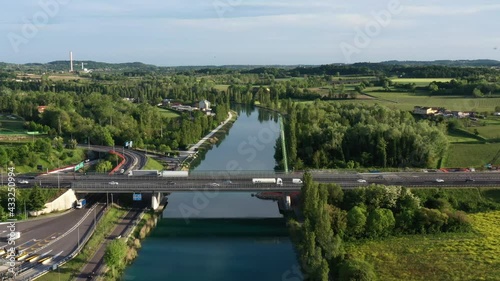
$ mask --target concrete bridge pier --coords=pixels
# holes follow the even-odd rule
[[[282,195],[280,205],[282,210],[288,211],[292,209],[291,206],[291,197],[289,193],[287,192],[283,192]]]
[[[160,205],[160,204],[162,201],[164,196],[163,195],[161,192],[154,192],[152,193],[151,202],[151,207],[154,211],[155,210],[159,209]]]

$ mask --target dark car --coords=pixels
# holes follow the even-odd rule
[[[469,178],[464,180],[466,181],[464,182],[473,182],[476,180]]]

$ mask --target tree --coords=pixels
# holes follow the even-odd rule
[[[373,266],[365,261],[356,259],[347,260],[341,265],[339,273],[339,280],[344,281],[374,281],[378,279],[374,271]]]
[[[46,201],[43,194],[41,189],[37,186],[35,186],[31,191],[29,195],[29,200],[26,202],[26,206],[29,211],[39,211],[43,209],[44,209]]]
[[[472,95],[476,98],[484,97],[484,95],[479,88],[475,88],[472,93]]]
[[[365,207],[355,206],[347,213],[347,232],[350,236],[355,237],[359,237],[364,232],[367,219],[366,215],[366,211]]]
[[[113,169],[113,164],[109,161],[100,161],[96,166],[96,170],[97,172],[102,173],[107,172]]]
[[[115,270],[122,268],[126,265],[124,261],[126,257],[127,251],[127,246],[124,240],[120,239],[117,239],[110,242],[106,248],[104,256],[104,260],[106,264],[112,271],[112,275],[115,276]]]
[[[378,208],[371,211],[367,219],[366,224],[366,234],[370,237],[376,238],[377,237],[383,237],[387,236],[391,234],[394,228],[395,224],[395,219],[393,214],[391,210],[382,208]]]

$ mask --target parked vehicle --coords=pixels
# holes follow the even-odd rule
[[[281,178],[253,178],[252,181],[255,184],[270,184],[283,185],[283,182]]]

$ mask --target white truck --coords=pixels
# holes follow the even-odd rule
[[[253,184],[270,184],[283,185],[283,180],[280,178],[253,178],[252,180]]]
[[[295,184],[302,184],[303,183],[302,179],[298,178],[294,178],[293,180],[292,178],[292,183]]]
[[[86,199],[80,199],[76,201],[75,208],[79,209],[83,209],[81,208],[85,207],[86,203]]]
[[[166,171],[166,170],[160,172],[160,177],[171,178],[184,178],[189,176],[189,171]]]

